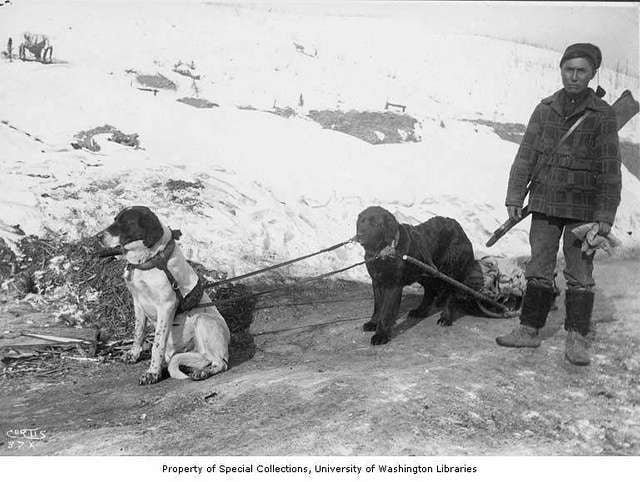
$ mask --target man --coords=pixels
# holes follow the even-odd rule
[[[513,347],[537,347],[541,344],[538,332],[544,325],[554,299],[553,280],[559,243],[562,236],[565,264],[564,275],[567,282],[565,305],[566,310],[565,327],[567,331],[565,354],[570,363],[588,366],[590,359],[585,337],[590,330],[594,296],[593,255],[581,251],[582,242],[572,233],[572,229],[587,222],[596,222],[598,234],[605,236],[610,232],[620,200],[621,176],[616,117],[612,108],[588,87],[602,61],[600,49],[593,44],[581,43],[569,46],[562,57],[560,65],[563,88],[541,102],[533,112],[511,170],[505,204],[510,218],[520,218],[525,196],[529,190],[529,208],[532,213],[530,233],[531,258],[525,272],[527,283],[519,325],[511,333],[496,338],[498,345]]]

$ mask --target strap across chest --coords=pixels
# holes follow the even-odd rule
[[[179,288],[179,284],[171,272],[168,267],[168,261],[171,257],[175,248],[175,240],[171,239],[167,244],[164,249],[148,260],[143,263],[138,264],[128,263],[126,267],[127,272],[126,277],[128,281],[132,280],[134,270],[140,270],[144,271],[157,268],[164,272],[179,302],[176,314],[188,311],[195,307],[200,301],[204,292],[204,283],[201,277],[199,276],[196,284],[192,290],[184,297]]]

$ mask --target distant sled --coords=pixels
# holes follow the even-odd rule
[[[35,34],[27,32],[23,34],[23,41],[19,47],[19,59],[23,61],[36,61],[47,64],[52,62],[52,56],[53,48],[47,36],[42,34]]]

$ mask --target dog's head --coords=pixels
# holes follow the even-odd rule
[[[114,222],[108,227],[97,235],[98,239],[104,247],[111,248],[120,246],[126,249],[146,248],[148,249],[152,247],[161,240],[165,232],[164,228],[158,218],[149,208],[142,206],[132,206],[121,211],[115,218]]]
[[[383,247],[391,245],[396,238],[399,228],[399,224],[395,217],[387,210],[378,206],[370,206],[361,212],[358,216],[356,230],[358,242],[368,251],[380,251]]]

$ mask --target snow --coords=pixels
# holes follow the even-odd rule
[[[418,19],[324,16],[317,12],[289,14],[284,6],[270,12],[266,6],[167,2],[15,2],[0,13],[0,38],[14,37],[14,52],[24,31],[48,34],[54,47],[54,64],[0,60],[0,121],[0,153],[0,235],[12,238],[5,227],[18,224],[26,233],[43,235],[49,230],[72,239],[93,234],[106,226],[120,209],[129,205],[149,205],[169,226],[183,230],[181,244],[188,258],[234,275],[323,248],[354,236],[356,214],[371,203],[389,208],[402,222],[419,223],[436,214],[454,217],[464,226],[478,255],[527,256],[527,221],[521,224],[489,250],[483,244],[505,218],[504,197],[509,169],[518,145],[501,140],[490,128],[461,120],[476,119],[526,123],[535,103],[559,88],[558,53],[526,45],[468,35],[444,35],[422,29]],[[421,121],[423,142],[374,146],[345,134],[323,129],[303,115],[308,109],[381,110],[387,101],[408,105],[408,113]],[[640,182],[624,169],[623,196],[614,231],[628,250],[638,245],[640,221]],[[75,133],[109,123],[125,133],[139,133],[142,149],[136,150],[107,141],[107,135],[95,137],[102,149],[97,153],[70,148]],[[361,261],[362,249],[355,244],[283,270],[288,275],[310,275]],[[639,79],[601,68],[600,82],[609,92],[605,99],[611,102],[627,87],[639,98]],[[161,90],[157,95],[139,90],[129,69],[146,74],[160,73],[177,84],[177,91]],[[171,71],[177,62],[194,63],[201,77],[195,93],[193,80]],[[196,109],[175,99],[196,94],[221,106],[213,109]],[[169,179],[203,183],[203,187],[171,192],[164,186]],[[639,143],[638,117],[620,132],[622,138]],[[262,111],[275,106],[296,108],[300,114],[288,119]],[[367,278],[363,268],[344,273],[344,277]],[[297,107],[300,94],[304,96],[304,110]]]

